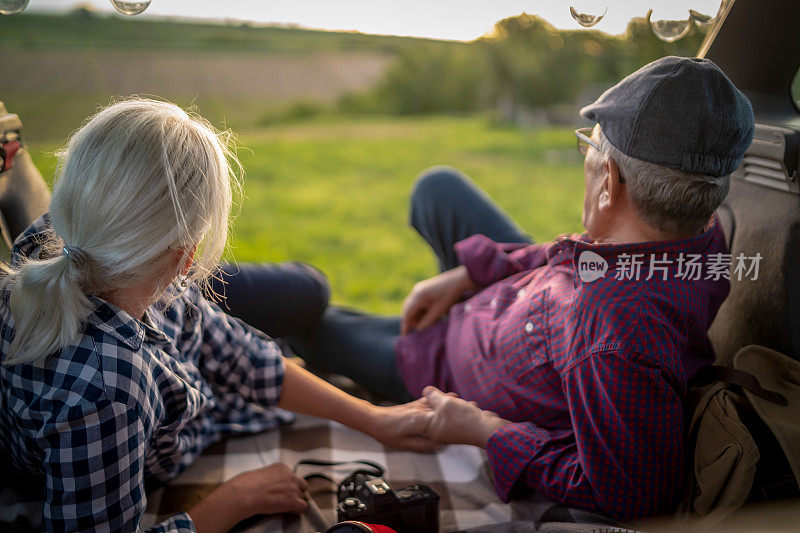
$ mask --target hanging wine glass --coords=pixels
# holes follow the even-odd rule
[[[586,0],[575,0],[570,7],[570,13],[573,19],[577,21],[582,27],[592,27],[599,23],[604,17],[607,11],[608,7],[606,3],[602,1]]]
[[[698,27],[707,27],[712,25],[715,17],[710,15],[705,14],[692,9],[689,10],[690,17]]]
[[[21,13],[27,6],[30,0],[0,0],[0,14],[7,15],[11,15]]]
[[[649,18],[652,31],[661,40],[667,42],[673,42],[678,40],[685,36],[689,31],[691,26],[691,18],[687,12],[680,13],[673,10],[667,10],[655,9],[650,11]]]
[[[705,1],[703,6],[698,0],[695,0],[695,4],[694,8],[689,10],[691,20],[700,28],[707,28],[713,25],[720,13],[722,1],[717,0]]]
[[[128,15],[136,15],[142,13],[150,4],[152,0],[110,0],[114,8],[121,13]]]

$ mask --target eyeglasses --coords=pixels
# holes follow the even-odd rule
[[[590,146],[596,150],[600,151],[599,145],[591,137],[594,127],[586,127],[574,130],[574,133],[577,138],[577,147],[579,152],[583,155],[587,155]],[[619,173],[619,183],[625,183],[625,178]]]
[[[587,127],[578,129],[573,132],[577,138],[577,146],[578,150],[582,155],[586,155],[590,146],[599,151],[600,147],[591,137],[593,131],[593,127]]]

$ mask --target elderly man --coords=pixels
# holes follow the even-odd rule
[[[465,177],[449,169],[433,169],[418,179],[412,199],[411,222],[437,253],[444,273],[417,284],[405,301],[402,318],[375,317],[331,308],[314,336],[293,340],[297,352],[319,367],[344,373],[366,386],[399,400],[424,395],[435,410],[427,435],[443,443],[471,444],[486,448],[498,494],[504,501],[526,487],[559,502],[604,513],[622,520],[673,511],[680,487],[683,456],[683,399],[690,377],[715,358],[706,332],[728,291],[724,265],[726,245],[713,213],[728,193],[730,173],[737,168],[754,135],[752,106],[714,63],[707,60],[665,57],[633,73],[580,112],[598,125],[576,133],[585,161],[584,234],[535,245]]]

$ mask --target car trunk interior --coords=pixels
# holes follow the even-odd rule
[[[759,343],[800,360],[800,115],[791,94],[791,86],[800,62],[800,40],[797,36],[796,20],[800,20],[800,3],[781,0],[737,0],[713,42],[703,44],[708,50],[704,56],[714,61],[751,100],[757,124],[754,140],[740,168],[733,174],[730,193],[718,212],[731,252],[733,265],[739,253],[749,258],[761,254],[758,279],[739,279],[732,274],[730,295],[722,306],[709,333],[721,363],[727,363],[742,346]]]

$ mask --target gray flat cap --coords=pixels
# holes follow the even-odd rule
[[[669,56],[655,61],[632,73],[600,96],[594,103],[581,109],[581,115],[599,124],[609,142],[626,155],[644,161],[692,172],[716,176],[727,175],[737,169],[754,136],[754,116],[750,102],[733,84],[727,76],[710,60]]]

